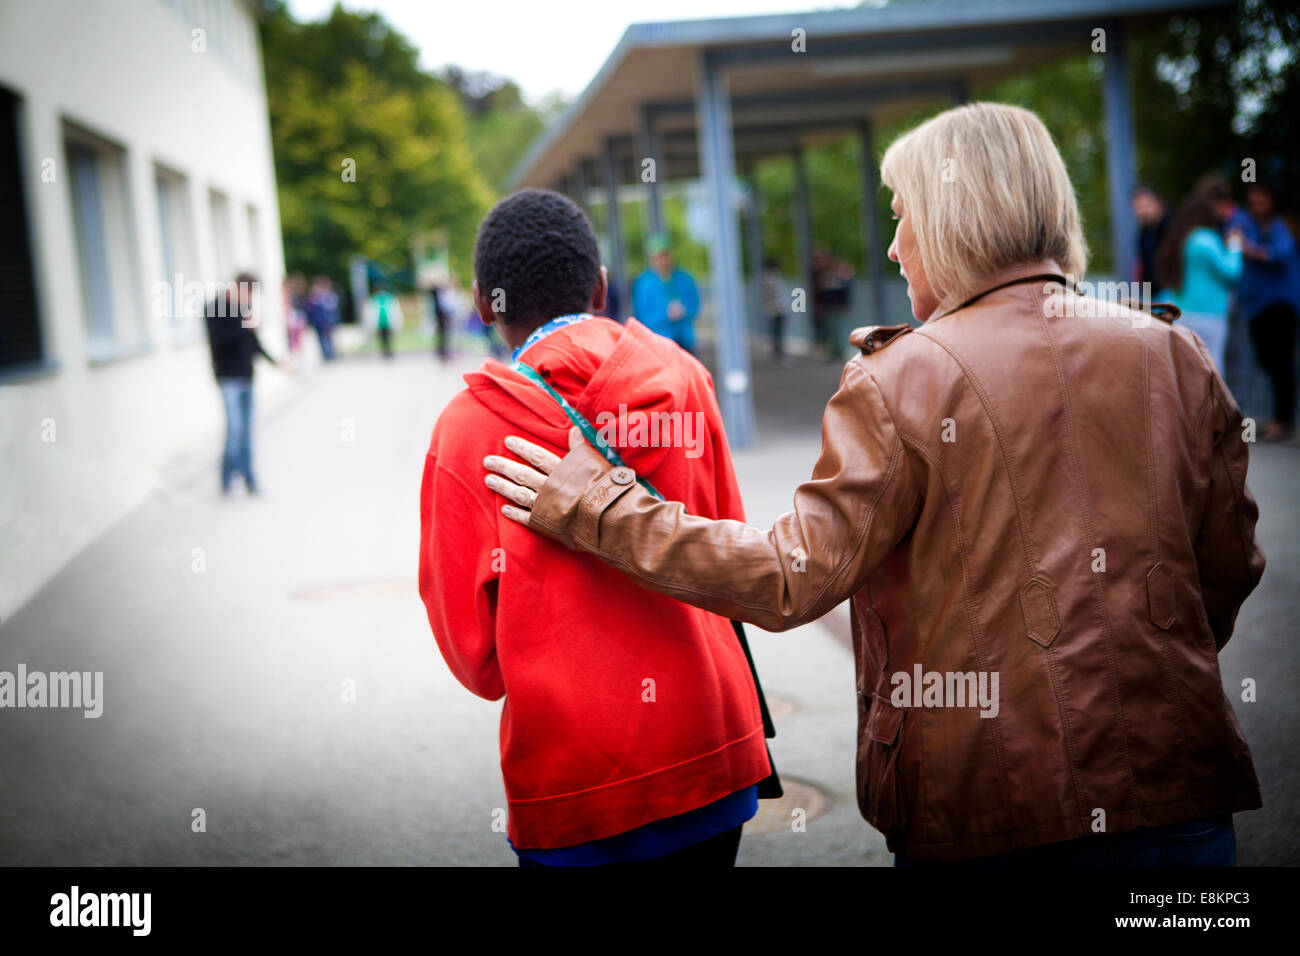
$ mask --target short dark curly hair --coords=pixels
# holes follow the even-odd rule
[[[557,316],[588,310],[600,279],[600,256],[594,231],[585,213],[573,202],[555,191],[526,188],[499,201],[481,223],[476,240],[474,265],[479,290],[508,325],[535,326]]]

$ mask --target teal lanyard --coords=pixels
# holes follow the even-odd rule
[[[555,390],[543,378],[536,370],[520,361],[515,361],[511,368],[547,392],[558,404],[572,423],[579,428],[586,440],[594,447],[612,464],[617,467],[627,467],[618,452],[604,441],[594,427]],[[637,481],[658,500],[666,500],[648,480],[638,476]]]
[[[533,331],[520,346],[513,351],[512,360],[518,360],[522,354],[538,342],[564,327],[590,319],[594,317],[591,313],[572,313],[553,318]]]

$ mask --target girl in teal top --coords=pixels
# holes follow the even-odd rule
[[[1226,243],[1220,236],[1221,224],[1214,204],[1204,197],[1194,196],[1182,206],[1170,227],[1157,253],[1157,269],[1170,285],[1157,298],[1175,304],[1182,312],[1179,323],[1192,329],[1205,343],[1218,369],[1223,370],[1232,292],[1242,274],[1242,239],[1240,231],[1232,231]]]

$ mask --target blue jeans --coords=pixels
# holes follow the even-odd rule
[[[1231,815],[1198,820],[1113,834],[1101,834],[999,855],[959,861],[945,865],[961,867],[1228,867],[1236,865],[1235,832]],[[895,867],[923,866],[932,864],[911,863],[896,854]]]
[[[318,337],[323,358],[326,362],[333,360],[335,356],[335,352],[332,341],[332,333],[333,327],[330,325],[318,324],[314,327]]]
[[[253,388],[251,378],[220,378],[218,382],[222,395],[225,409],[227,428],[221,463],[221,485],[223,493],[229,491],[234,474],[241,474],[249,491],[256,491],[256,486],[251,467],[252,417]]]
[[[1179,324],[1189,328],[1200,337],[1207,347],[1218,371],[1225,377],[1228,373],[1226,367],[1226,347],[1229,331],[1228,319],[1226,315],[1215,315],[1206,313],[1184,312],[1178,320]]]

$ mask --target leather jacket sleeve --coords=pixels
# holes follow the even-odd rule
[[[1238,612],[1247,597],[1259,583],[1265,567],[1265,558],[1254,537],[1259,508],[1246,483],[1249,456],[1248,444],[1243,435],[1243,415],[1206,352],[1205,360],[1212,373],[1209,403],[1210,437],[1209,481],[1207,499],[1195,542],[1196,563],[1202,597],[1216,646],[1220,651],[1231,637]]]
[[[796,489],[793,509],[767,530],[728,520],[714,521],[686,514],[682,503],[660,501],[634,481],[630,469],[613,468],[589,445],[570,451],[542,488],[532,510],[531,526],[568,546],[597,556],[649,589],[701,608],[778,632],[818,618],[856,592],[912,526],[922,500],[900,436],[876,384],[860,358],[849,363],[823,418],[823,449],[812,477]]]

